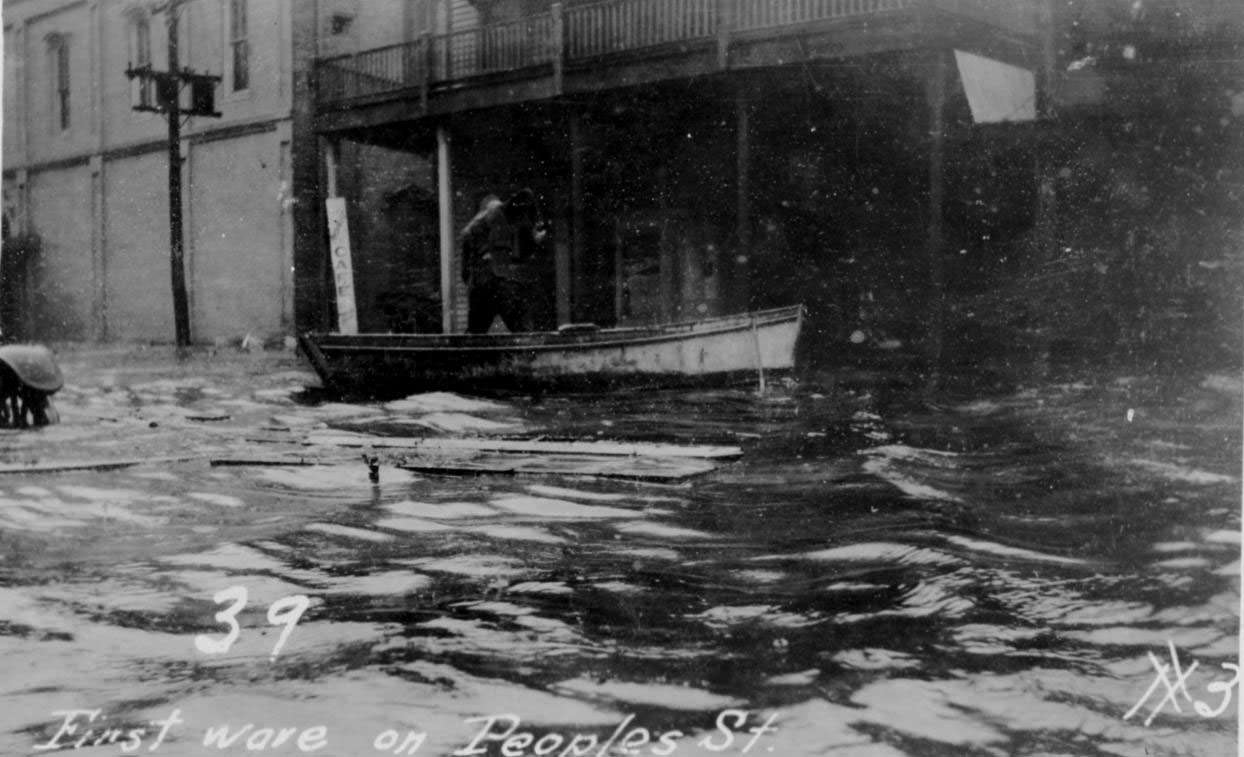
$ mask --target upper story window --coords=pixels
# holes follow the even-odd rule
[[[247,17],[248,4],[246,0],[229,0],[229,45],[231,66],[230,79],[232,92],[249,89],[249,47]]]
[[[54,87],[53,96],[53,114],[54,122],[61,131],[69,130],[71,124],[70,93],[70,54],[69,38],[65,35],[57,33],[47,37],[51,78]]]
[[[145,14],[133,18],[131,22],[131,34],[132,56],[135,67],[142,67],[151,64],[150,20]]]
[[[144,13],[135,13],[130,18],[130,55],[131,65],[135,68],[142,68],[151,65],[150,18]],[[152,106],[151,88],[139,79],[134,79],[138,86],[137,105]]]

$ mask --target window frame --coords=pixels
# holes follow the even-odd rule
[[[134,63],[137,67],[152,64],[151,49],[151,18],[146,13],[139,13],[131,16],[131,27]]]
[[[249,32],[249,3],[245,0],[225,0],[226,13],[227,17],[225,30],[226,40],[226,55],[228,66],[228,79],[230,93],[245,93],[251,89],[251,50]]]
[[[131,67],[140,68],[153,65],[151,42],[151,18],[149,14],[140,10],[135,10],[128,14],[128,21]],[[151,87],[143,85],[139,94],[139,104],[143,106],[153,106],[153,100]]]
[[[61,134],[67,132],[72,128],[71,106],[72,84],[70,69],[70,58],[69,35],[55,31],[46,37],[49,66],[51,70],[50,82],[53,123]]]

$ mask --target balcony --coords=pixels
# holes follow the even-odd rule
[[[364,125],[346,111],[384,104],[400,104],[403,118],[647,82],[716,72],[940,45],[972,46],[1017,60],[1032,56],[1041,19],[1042,0],[604,0],[566,7],[556,1],[548,12],[505,23],[489,24],[438,35],[426,35],[408,42],[317,61],[317,99],[321,129]],[[391,108],[380,118],[399,116]]]

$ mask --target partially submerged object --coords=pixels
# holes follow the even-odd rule
[[[25,344],[0,346],[0,427],[19,428],[47,425],[58,421],[59,417],[50,400],[51,395],[61,389],[65,380],[51,350],[41,345]]]
[[[500,439],[484,437],[455,438],[451,437],[427,437],[385,436],[329,430],[309,432],[303,443],[310,445],[380,449],[397,449],[425,455],[449,455],[466,452],[559,455],[585,455],[627,457],[729,459],[741,457],[743,453],[741,447],[730,445],[695,445],[663,443],[596,440],[564,441],[540,439]]]
[[[595,388],[620,385],[673,386],[759,377],[763,383],[766,372],[793,370],[796,343],[802,323],[803,306],[795,306],[659,326],[602,329],[578,326],[551,332],[503,334],[364,334],[304,333],[300,339],[304,352],[328,389],[378,395],[439,389]]]
[[[596,440],[564,441],[541,439],[503,439],[484,437],[397,437],[317,429],[300,438],[251,437],[248,441],[285,447],[274,454],[210,458],[211,466],[248,466],[271,467],[338,465],[346,470],[345,460],[357,459],[353,452],[343,454],[343,450],[361,450],[372,483],[379,483],[381,463],[394,468],[431,474],[467,475],[547,476],[612,479],[654,483],[675,484],[708,473],[744,454],[738,446],[658,443]]]

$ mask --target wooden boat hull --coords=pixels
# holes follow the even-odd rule
[[[721,382],[793,369],[795,348],[802,323],[802,306],[790,307],[654,327],[507,334],[302,334],[300,344],[327,388],[339,391],[383,395],[438,389],[473,390],[579,389],[625,385],[670,386]]]

